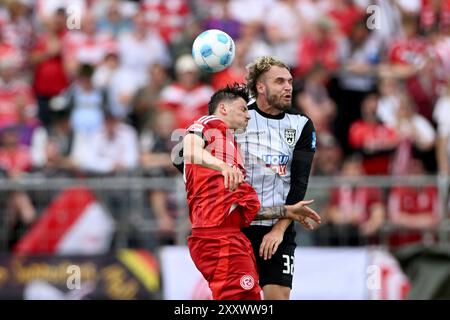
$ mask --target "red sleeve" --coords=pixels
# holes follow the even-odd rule
[[[349,142],[351,147],[356,148],[360,148],[363,146],[364,136],[363,128],[358,120],[350,126],[349,133]]]
[[[196,121],[191,125],[187,128],[186,133],[192,133],[198,135],[204,139],[206,145],[208,145],[215,141],[219,139],[223,139],[225,135],[224,128],[220,124],[220,120],[215,120],[213,119],[209,121]],[[200,118],[201,119],[204,117]]]
[[[252,186],[246,182],[240,185],[237,190],[236,195],[237,202],[240,207],[244,210],[242,211],[244,220],[244,227],[248,226],[253,220],[260,209],[261,205],[256,192]]]
[[[202,137],[203,137],[206,131],[205,125],[202,124],[197,121],[194,122],[194,123],[189,126],[186,130],[186,133],[191,133],[196,134]]]

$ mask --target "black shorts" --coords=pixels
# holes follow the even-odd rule
[[[292,288],[293,275],[294,271],[294,255],[296,247],[295,237],[296,233],[294,227],[294,223],[291,223],[284,233],[284,237],[276,252],[271,259],[265,260],[259,256],[259,250],[263,238],[273,227],[252,225],[250,227],[242,229],[242,230],[247,237],[251,241],[256,260],[259,276],[259,280],[260,288],[268,284],[274,284]]]

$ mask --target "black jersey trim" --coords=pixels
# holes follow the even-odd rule
[[[262,117],[270,119],[275,119],[280,120],[284,118],[285,116],[285,112],[275,115],[273,115],[266,113],[259,109],[255,101],[254,103],[248,106],[249,111],[250,110],[254,110],[262,116]]]
[[[260,109],[259,108],[255,101],[249,105],[248,106],[248,110],[254,110],[262,116],[266,118],[279,120],[284,119],[285,115],[288,114],[301,116],[305,116],[306,117],[305,115],[299,112],[293,108],[291,108],[288,110],[277,115],[272,115],[264,112]]]

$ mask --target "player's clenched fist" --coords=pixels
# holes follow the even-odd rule
[[[233,191],[237,189],[239,185],[240,184],[244,182],[244,176],[241,171],[237,167],[233,167],[229,166],[225,163],[222,167],[221,173],[224,177],[224,184],[225,188],[231,190],[229,191]]]

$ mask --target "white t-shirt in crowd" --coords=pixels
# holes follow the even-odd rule
[[[161,38],[154,32],[149,32],[148,36],[144,40],[137,39],[133,33],[125,33],[120,36],[118,42],[120,61],[120,67],[125,69],[132,73],[134,77],[134,85],[137,87],[143,87],[148,80],[149,68],[153,63],[159,63],[166,67],[170,66],[170,56],[167,47]]]
[[[120,164],[126,169],[130,170],[136,168],[138,164],[138,141],[137,134],[134,128],[127,124],[123,123],[119,123],[116,128],[114,137],[111,140],[107,135],[105,127],[102,127],[91,136],[79,136],[80,140],[76,143],[73,157],[75,161],[82,169],[99,173],[107,173],[111,172],[116,164]],[[86,145],[89,145],[88,151]],[[87,142],[86,138],[90,139]]]

